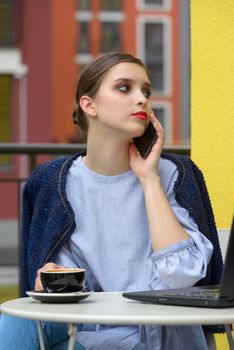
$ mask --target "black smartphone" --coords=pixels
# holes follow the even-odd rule
[[[145,131],[143,135],[138,137],[133,138],[133,141],[136,146],[137,149],[141,156],[145,159],[149,154],[153,145],[154,145],[157,140],[157,133],[152,123],[150,122]]]

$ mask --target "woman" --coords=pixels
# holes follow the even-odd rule
[[[31,289],[41,289],[40,272],[52,268],[79,266],[85,268],[87,273],[87,288],[96,291],[113,291],[159,289],[192,286],[205,276],[212,253],[212,244],[198,229],[197,225],[187,210],[175,200],[174,185],[178,178],[177,166],[169,160],[160,158],[163,146],[164,131],[151,109],[150,100],[151,90],[146,68],[140,60],[128,54],[115,52],[100,57],[86,67],[81,75],[77,86],[76,101],[77,105],[74,114],[74,120],[87,135],[87,152],[82,155],[76,155],[71,158],[56,160],[39,166],[29,179],[24,191],[23,239],[22,247],[24,254],[22,274],[23,291]],[[147,349],[180,350],[190,348],[194,350],[208,349],[201,326],[175,326],[171,327],[149,326],[133,326],[125,327],[98,325],[81,325],[77,335],[77,349]],[[150,121],[154,125],[158,138],[147,158],[143,159],[138,153],[135,146],[131,141],[135,137],[142,135]],[[45,333],[48,344],[52,349],[66,349],[66,337],[61,331],[58,339],[56,329],[60,326],[47,323]],[[29,350],[36,348],[36,336],[27,342]],[[17,340],[21,319],[14,334]],[[27,321],[31,328],[33,322]]]

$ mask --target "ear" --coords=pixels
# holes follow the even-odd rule
[[[80,106],[85,113],[91,116],[96,116],[96,110],[94,104],[92,100],[89,96],[85,95],[81,97],[79,102]]]

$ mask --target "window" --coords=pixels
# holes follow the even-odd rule
[[[77,7],[78,9],[75,14],[75,17],[77,21],[79,34],[77,38],[77,50],[78,54],[76,56],[76,61],[80,64],[87,64],[92,58],[91,53],[90,55],[91,49],[90,27],[90,24],[94,17],[92,12],[91,11],[90,2],[82,1],[78,1]]]
[[[138,0],[138,8],[140,9],[149,10],[153,9],[164,10],[168,10],[171,6],[171,0]]]
[[[167,144],[171,144],[172,142],[172,130],[171,109],[171,105],[168,103],[157,101],[156,103],[152,102],[152,108],[155,114],[162,125],[164,129],[165,133],[165,143]]]
[[[164,1],[162,0],[144,0],[145,5],[163,5]]]
[[[117,51],[121,50],[121,44],[120,27],[120,23],[110,22],[103,22],[102,25],[102,31],[101,46],[101,50],[102,52]]]
[[[101,0],[100,3],[100,10],[103,11],[121,11],[122,7],[122,1],[120,0]]]
[[[0,75],[0,142],[11,142],[11,127],[12,129],[11,122],[11,100],[12,80],[11,75]],[[4,155],[0,155],[0,167],[9,166],[10,164],[10,156]]]
[[[142,57],[148,69],[149,77],[151,81],[154,93],[156,94],[169,95],[171,90],[170,63],[169,51],[170,49],[170,41],[171,43],[169,20],[155,16],[153,17],[143,16],[139,16],[138,23],[138,43],[140,56]]]
[[[76,60],[78,64],[86,64],[91,60],[94,55],[111,51],[121,51],[123,47],[122,38],[122,31],[121,24],[126,18],[125,14],[122,11],[122,1],[120,0],[104,1],[100,0],[98,9],[96,11],[92,11],[91,7],[86,5],[79,1],[77,4],[77,10],[75,14],[75,17],[78,23],[78,30],[79,34],[77,40],[77,51]]]
[[[149,77],[152,83],[153,90],[160,91],[165,90],[164,77],[165,66],[164,61],[163,33],[163,23],[145,23],[145,62],[147,66],[149,73]]]
[[[152,103],[152,107],[163,126],[165,131],[165,143],[173,143],[172,110],[172,102],[170,98],[171,94],[171,72],[170,67],[171,63],[170,52],[171,35],[170,30],[170,19],[158,15],[152,16],[143,15],[138,17],[138,39],[139,55],[143,60],[147,67],[149,78],[151,82],[153,90]],[[159,103],[158,99],[162,97],[166,98],[165,102]]]
[[[100,11],[98,15],[98,18],[101,24],[101,35],[99,39],[100,40],[100,44],[101,52],[104,53],[110,51],[121,51],[123,46],[122,42],[121,27],[121,23],[125,20],[125,16],[123,12],[119,11],[114,12],[108,11]]]
[[[77,10],[82,11],[90,11],[91,7],[90,0],[77,0]]]
[[[79,29],[80,33],[78,43],[78,52],[82,54],[85,53],[83,54],[89,53],[90,49],[90,45],[89,30],[89,22],[87,21],[80,21],[79,24]]]

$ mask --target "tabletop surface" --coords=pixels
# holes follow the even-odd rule
[[[16,299],[5,302],[1,305],[1,311],[8,315],[30,319],[41,320],[46,320],[54,322],[79,323],[115,324],[122,325],[156,324],[165,325],[173,325],[178,324],[182,325],[189,324],[225,324],[234,323],[234,308],[227,308],[217,309],[177,306],[168,306],[164,305],[148,304],[130,300],[122,297],[122,292],[101,292],[99,293],[93,293],[88,298],[77,303],[55,304],[42,303],[29,297]]]

